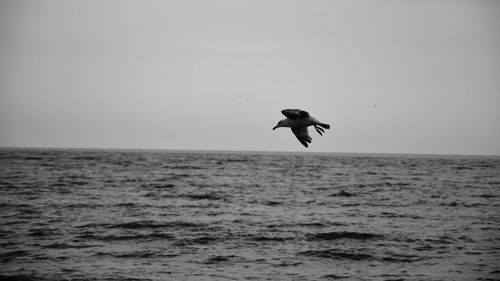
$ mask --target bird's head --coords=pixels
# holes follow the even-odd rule
[[[287,120],[288,119],[282,119],[284,120],[280,120],[278,123],[273,129],[274,130],[280,127],[288,127]]]

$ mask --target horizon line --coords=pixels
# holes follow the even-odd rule
[[[175,148],[171,149],[163,148],[117,148],[95,147],[59,147],[37,146],[0,146],[0,150],[64,150],[87,151],[133,151],[151,151],[162,152],[160,151],[169,152],[208,152],[231,153],[282,153],[305,154],[326,154],[349,155],[375,155],[398,156],[434,156],[469,157],[500,157],[500,154],[477,154],[431,153],[409,153],[387,152],[343,152],[321,151],[301,151],[279,150],[241,150],[229,149],[225,150],[217,149],[181,149]]]

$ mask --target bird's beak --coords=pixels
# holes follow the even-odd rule
[[[280,126],[276,125],[277,126],[273,127],[273,131],[274,130]]]

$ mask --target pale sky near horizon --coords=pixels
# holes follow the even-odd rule
[[[288,0],[86,1],[16,1],[0,1],[0,147],[47,147],[309,151],[391,153],[478,154],[500,155],[500,1],[380,1]],[[285,108],[302,108],[316,118],[333,126],[321,137],[311,128],[312,144],[306,150],[288,129],[271,130],[282,117],[280,111]]]

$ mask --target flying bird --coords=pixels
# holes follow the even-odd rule
[[[311,143],[312,139],[309,134],[307,127],[312,125],[321,136],[325,129],[330,129],[330,125],[321,122],[310,116],[308,112],[298,109],[285,109],[280,112],[288,118],[279,121],[277,125],[272,129],[274,130],[280,127],[290,127],[292,131],[300,142],[302,144],[306,147],[308,147],[308,143]]]

